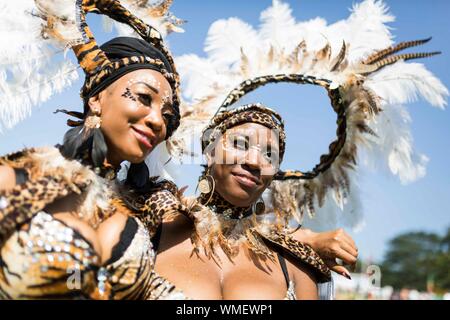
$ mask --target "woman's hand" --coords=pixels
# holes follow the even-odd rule
[[[336,261],[336,259],[341,259],[345,265],[349,265],[354,268],[357,260],[358,250],[353,240],[343,229],[339,229],[331,231],[318,233],[311,231],[312,230],[302,228],[293,233],[293,237],[297,240],[311,246],[319,255],[324,261],[327,266],[333,271],[349,279],[351,279],[349,271],[343,266],[339,265]]]

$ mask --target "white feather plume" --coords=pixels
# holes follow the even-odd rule
[[[253,27],[237,18],[230,18],[225,20],[223,19],[215,21],[210,27],[208,33],[205,43],[205,51],[208,55],[209,61],[219,68],[222,66],[230,67],[230,65],[239,61],[241,56],[240,49],[244,47],[253,49],[248,53],[256,53],[258,42],[258,36]]]
[[[260,16],[261,25],[259,33],[261,37],[262,44],[276,47],[291,51],[297,43],[298,44],[302,39],[302,35],[298,33],[298,29],[296,25],[296,21],[292,15],[292,11],[289,5],[278,0],[274,0],[272,6],[262,12]]]
[[[75,19],[76,10],[74,1],[68,0],[60,1],[22,0],[17,2],[3,1],[0,5],[0,35],[2,42],[0,49],[0,131],[5,128],[9,129],[30,114],[33,107],[45,102],[53,95],[60,92],[69,86],[78,78],[77,67],[70,61],[63,59],[64,49],[70,44],[81,41],[82,37],[75,26]],[[43,19],[37,15],[54,14],[54,17],[66,19],[65,26],[61,25],[60,20],[55,19],[55,31],[59,32],[60,38],[55,38],[48,35],[48,40],[41,37],[46,31]],[[61,55],[60,61],[55,57]]]
[[[395,17],[389,13],[386,5],[382,1],[370,0],[354,4],[349,18],[342,20],[330,25],[324,30],[324,34],[331,43],[333,49],[339,47],[343,40],[349,44],[348,54],[348,58],[350,62],[357,60],[378,50],[383,49],[389,46],[393,43],[390,28],[385,24],[395,21]]]
[[[371,128],[377,133],[378,138],[372,142],[372,145],[362,150],[362,161],[369,169],[383,171],[398,176],[402,184],[407,184],[425,176],[428,159],[425,155],[417,153],[414,149],[412,136],[409,129],[409,125],[411,121],[410,116],[404,106],[398,105],[392,105],[387,108],[377,117],[377,121],[371,124]]]
[[[422,98],[433,106],[444,109],[447,104],[446,98],[449,94],[448,90],[423,64],[417,63],[407,63],[403,61],[399,61],[393,65],[389,66],[370,76],[366,81],[366,85],[372,89],[385,101],[390,105],[410,103],[415,101],[419,98]]]

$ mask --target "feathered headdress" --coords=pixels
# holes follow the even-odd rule
[[[0,128],[10,128],[31,113],[32,107],[46,101],[53,95],[70,86],[78,77],[77,66],[66,58],[66,49],[73,48],[86,77],[85,91],[107,74],[113,67],[97,45],[85,21],[86,14],[90,12],[99,13],[127,26],[145,40],[150,42],[170,58],[169,54],[163,44],[161,32],[165,34],[171,31],[182,31],[178,26],[183,22],[168,12],[171,0],[94,0],[23,0],[15,2],[3,1],[0,5],[0,34],[3,44],[0,48]],[[159,31],[144,22],[152,21]],[[127,63],[140,63],[135,58]],[[178,81],[177,76],[175,76],[176,88]]]
[[[392,173],[399,176],[402,181],[415,180],[421,173],[423,163],[414,161],[414,153],[409,131],[405,123],[409,116],[401,105],[410,101],[420,95],[433,105],[443,108],[448,92],[444,85],[421,64],[405,62],[411,59],[429,57],[439,52],[400,54],[403,49],[424,44],[431,39],[406,42],[394,45],[388,27],[384,24],[393,20],[382,1],[367,0],[354,6],[352,14],[348,19],[328,25],[321,18],[301,23],[295,21],[287,4],[274,0],[273,5],[261,14],[262,25],[259,31],[237,18],[216,21],[210,28],[206,42],[207,58],[201,58],[195,55],[186,55],[177,59],[177,65],[183,78],[184,96],[191,101],[182,108],[182,123],[172,140],[172,154],[182,154],[187,151],[183,138],[202,131],[217,112],[225,110],[247,93],[268,83],[287,82],[318,85],[326,89],[337,117],[337,139],[330,145],[328,154],[321,156],[319,164],[307,173],[297,170],[280,172],[270,187],[272,210],[281,221],[288,221],[293,217],[300,222],[305,212],[313,217],[317,211],[334,203],[334,208],[344,210],[344,204],[350,200],[357,204],[354,188],[353,172],[356,167],[358,150],[363,148],[368,150],[370,161],[380,159],[386,161]],[[354,214],[345,218],[350,225],[357,226],[361,217]]]
[[[164,36],[172,32],[185,32],[180,26],[186,22],[185,21],[174,16],[169,10],[174,0],[120,0],[121,4],[136,16],[147,24],[152,26],[160,32]],[[111,31],[114,27],[120,36],[132,36],[136,34],[132,28],[125,24],[120,23],[104,15],[103,20],[103,24],[105,31]]]

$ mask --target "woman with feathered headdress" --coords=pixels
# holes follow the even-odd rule
[[[2,83],[2,123],[13,125],[27,107],[40,101],[42,92],[35,93],[27,84],[31,83],[42,89],[56,84],[51,77],[42,79],[42,72],[53,60],[52,44],[65,48],[72,48],[85,75],[85,81],[81,91],[84,107],[83,113],[59,110],[77,118],[67,122],[72,128],[66,134],[61,146],[23,150],[0,158],[0,298],[8,299],[81,298],[106,299],[150,299],[157,286],[159,291],[170,290],[153,272],[153,252],[150,239],[164,212],[173,211],[173,198],[177,198],[177,188],[170,182],[151,180],[144,160],[158,144],[170,137],[179,124],[179,78],[169,51],[165,47],[160,33],[137,17],[116,0],[28,0],[9,5],[1,5],[5,20],[28,21],[34,32],[20,34],[29,41],[22,46],[19,40],[16,46],[7,43],[6,51],[23,50],[18,63],[7,70],[14,77],[22,77],[25,70],[29,73],[28,81]],[[100,13],[130,26],[139,37],[117,37],[98,47],[85,18],[90,12]],[[166,27],[175,21],[166,13],[171,1],[160,2],[156,6],[148,1],[123,1],[129,5],[166,22]],[[131,163],[125,183],[119,184],[114,178],[124,159]],[[59,75],[67,66],[64,61],[54,74]]]
[[[329,279],[329,270],[308,246],[299,242],[290,228],[293,218],[300,222],[306,212],[312,217],[327,203],[332,202],[342,209],[355,193],[351,171],[357,168],[357,151],[366,145],[392,153],[406,152],[400,171],[414,170],[409,162],[411,148],[396,149],[396,145],[383,146],[383,125],[403,127],[392,114],[396,112],[392,105],[405,102],[419,92],[432,104],[444,106],[448,90],[421,65],[404,62],[408,60],[432,56],[438,52],[396,54],[405,49],[424,44],[430,39],[404,42],[393,46],[385,21],[389,21],[384,4],[370,0],[356,5],[350,19],[316,30],[314,23],[296,23],[287,5],[275,0],[270,8],[263,13],[262,31],[259,35],[252,27],[235,18],[215,22],[211,27],[206,43],[209,56],[203,59],[191,54],[177,60],[185,83],[185,95],[194,98],[194,104],[182,110],[182,124],[171,142],[173,154],[185,155],[192,151],[186,148],[186,137],[202,131],[202,148],[207,158],[207,166],[197,185],[202,195],[195,199],[184,199],[185,215],[164,219],[155,269],[191,298],[216,299],[246,299],[313,298],[317,296],[315,282]],[[329,151],[312,170],[306,172],[298,170],[280,171],[272,156],[279,149],[279,161],[284,155],[284,125],[277,113],[256,103],[233,109],[233,104],[249,92],[267,84],[280,82],[316,85],[325,88],[337,117],[337,139],[330,144]],[[355,212],[348,218],[355,225],[359,222],[360,212]],[[270,192],[264,200],[258,198],[267,187]],[[406,140],[399,135],[390,138],[404,144]],[[345,243],[349,255],[352,250],[351,245]],[[360,24],[365,19],[365,28]]]

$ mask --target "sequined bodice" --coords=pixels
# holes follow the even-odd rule
[[[138,228],[132,240],[119,259],[102,267],[100,263],[100,259],[93,249],[91,245],[81,234],[42,210],[28,224],[24,225],[7,240],[1,250],[2,263],[0,267],[0,298],[7,299],[120,299],[143,299],[174,298],[177,292],[174,287],[160,277],[153,271],[154,259],[154,253],[148,231],[139,219],[133,218],[137,224]]]
[[[2,262],[0,266],[0,297],[4,299],[39,299],[52,298],[71,299],[75,298],[82,299],[98,297],[102,294],[96,285],[98,283],[97,276],[100,269],[100,259],[92,248],[91,244],[80,234],[60,221],[55,219],[50,214],[40,211],[28,224],[24,225],[8,239],[1,249]]]

